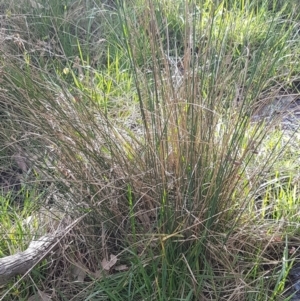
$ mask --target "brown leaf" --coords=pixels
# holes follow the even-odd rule
[[[17,154],[16,154],[13,156],[15,160],[15,161],[20,169],[24,172],[26,173],[28,170],[27,163],[26,165],[25,158],[19,153]]]
[[[84,277],[85,279],[86,274],[85,270],[78,266],[74,266],[72,270],[72,273],[77,282],[84,282]]]
[[[104,258],[101,263],[102,266],[104,270],[108,271],[116,264],[117,260],[117,256],[116,256],[112,254],[110,255],[110,259],[109,261]]]
[[[94,273],[94,277],[98,280],[102,278],[104,274],[105,275],[107,272],[108,271],[104,271],[101,269],[99,270],[98,270]]]
[[[26,300],[28,301],[51,301],[51,296],[39,290],[35,295],[33,295]]]
[[[120,271],[128,270],[128,266],[124,265],[120,265],[113,268],[115,269],[113,270]]]

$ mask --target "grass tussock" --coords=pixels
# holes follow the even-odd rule
[[[50,4],[29,1],[26,7],[6,7],[0,56],[1,158],[2,216],[2,232],[11,233],[0,244],[0,256],[16,253],[14,238],[19,235],[25,248],[33,237],[54,231],[55,225],[50,220],[62,220],[68,224],[79,219],[72,229],[60,238],[58,248],[17,282],[17,277],[3,287],[3,300],[18,300],[22,298],[47,296],[57,300],[283,300],[287,297],[289,271],[297,252],[298,165],[292,140],[297,138],[297,133],[289,134],[280,129],[280,119],[274,118],[269,122],[260,118],[260,113],[280,93],[296,93],[298,43],[296,26],[299,10],[298,6],[289,7],[279,1],[268,6],[266,1],[244,1],[242,6],[226,1],[215,3],[207,1],[135,1],[110,3],[94,1],[90,6],[82,1]],[[34,220],[33,226],[25,229],[22,223],[28,217]],[[40,215],[48,212],[49,226]],[[14,196],[21,203],[16,207],[12,206]],[[10,179],[5,174],[15,171]],[[8,213],[20,214],[16,219]]]

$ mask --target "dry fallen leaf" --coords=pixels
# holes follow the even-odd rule
[[[86,273],[84,269],[83,269],[78,266],[74,266],[72,270],[72,273],[77,282],[84,282],[84,277],[85,279]]]
[[[129,270],[127,269],[129,268],[125,265],[121,265],[114,267],[114,270],[119,271]]]
[[[100,279],[101,279],[106,272],[103,273],[103,270],[98,270],[94,273],[94,277],[99,280]]]
[[[103,269],[107,271],[108,271],[116,264],[117,260],[117,256],[116,256],[112,254],[110,255],[110,259],[109,261],[104,258],[101,263]]]
[[[28,298],[27,301],[51,301],[51,296],[39,290],[36,294]]]
[[[30,4],[31,4],[32,8],[37,9],[41,9],[45,8],[45,7],[36,1],[32,0],[29,0]]]

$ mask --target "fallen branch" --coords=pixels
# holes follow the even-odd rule
[[[18,275],[24,275],[18,282],[22,280],[22,278],[32,270],[35,266],[37,264],[48,255],[49,255],[50,251],[55,249],[59,242],[81,219],[85,217],[84,215],[77,219],[70,224],[66,227],[66,218],[61,221],[59,227],[54,233],[43,236],[37,240],[31,241],[31,242],[26,250],[13,255],[7,256],[0,259],[0,285],[7,283],[11,277]],[[3,296],[0,300],[3,300]],[[5,293],[7,294],[9,290]]]
[[[39,239],[31,242],[29,246],[26,250],[13,255],[7,256],[0,259],[0,285],[4,284],[12,277],[20,274],[24,274],[30,270],[34,266],[42,259],[43,259],[49,250],[53,249],[53,246],[58,240],[56,235],[45,235]]]

